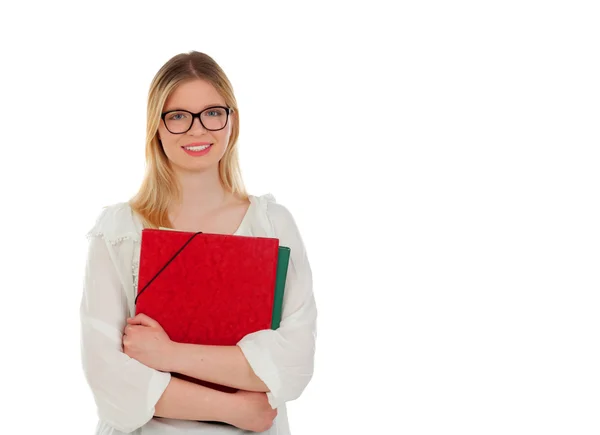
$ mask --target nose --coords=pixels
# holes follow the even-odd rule
[[[200,131],[207,131],[204,127],[200,121],[200,117],[198,115],[196,118],[195,116],[192,122],[192,125],[189,131],[187,131],[191,133],[198,129],[200,129]]]

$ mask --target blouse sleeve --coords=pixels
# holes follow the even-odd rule
[[[171,375],[148,367],[123,353],[122,338],[128,311],[126,297],[119,277],[116,248],[103,237],[101,228],[109,213],[105,210],[99,219],[94,232],[89,237],[89,241],[85,273],[83,294],[80,307],[81,335],[81,353],[84,373],[97,406],[99,418],[120,431],[129,433],[142,426],[154,416],[155,405],[170,382]]]
[[[312,283],[312,274],[304,244],[293,217],[285,207],[276,203],[270,203],[268,207],[268,215],[275,234],[280,240],[280,244],[292,248],[284,293],[282,320],[278,330],[262,330],[245,336],[238,344],[256,375],[263,381],[270,390],[267,394],[270,405],[275,408],[286,402],[297,399],[311,380],[313,373],[316,338],[316,326],[317,312]]]

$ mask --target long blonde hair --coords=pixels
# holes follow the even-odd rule
[[[158,129],[162,110],[168,97],[179,84],[192,79],[202,79],[212,84],[224,99],[226,105],[234,110],[235,116],[230,117],[231,133],[227,149],[219,164],[219,178],[226,190],[243,199],[248,198],[241,174],[237,144],[239,133],[239,112],[232,85],[219,65],[208,55],[195,51],[176,55],[164,64],[152,80],[148,94],[146,140],[145,152],[146,158],[146,172],[139,191],[129,202],[133,212],[138,214],[146,228],[171,227],[168,215],[168,207],[172,200],[180,200],[181,188],[173,170],[158,138]]]

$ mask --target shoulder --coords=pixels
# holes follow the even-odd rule
[[[257,204],[259,212],[263,221],[268,228],[268,232],[271,237],[279,238],[283,244],[290,244],[295,245],[302,244],[302,238],[292,211],[285,205],[277,201],[273,194],[269,193],[267,194],[253,197]]]
[[[284,205],[278,202],[272,193],[269,193],[261,195],[250,195],[252,201],[255,205],[258,212],[262,218],[267,220],[269,224],[278,227],[293,225],[295,225],[294,219],[289,209]]]
[[[139,222],[134,216],[131,208],[128,202],[119,202],[103,207],[98,214],[95,222],[87,234],[87,238],[94,237],[99,237],[104,239],[108,242],[115,244],[126,239],[140,240],[141,228]]]

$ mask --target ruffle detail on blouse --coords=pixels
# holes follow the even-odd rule
[[[104,207],[97,218],[95,223],[91,229],[86,233],[86,238],[100,237],[112,245],[117,245],[126,240],[131,240],[139,242],[141,239],[140,234],[135,224],[130,206],[127,202],[123,202]]]

